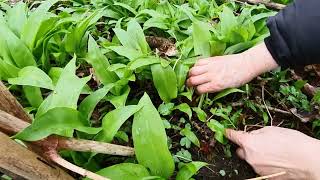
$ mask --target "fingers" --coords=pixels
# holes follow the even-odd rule
[[[215,87],[211,81],[211,83],[207,82],[209,83],[202,84],[198,86],[197,87],[196,89],[199,94],[210,93],[208,92],[212,93],[217,92],[223,90],[222,88]]]
[[[203,74],[207,72],[207,67],[205,66],[196,66],[192,68],[191,68],[189,72],[189,77],[193,76],[197,76]]]
[[[231,129],[227,129],[225,133],[226,136],[229,140],[238,145],[241,147],[243,147],[244,143],[244,141],[247,137],[248,135],[249,134],[243,131],[236,131]]]
[[[240,158],[244,160],[245,160],[245,152],[243,148],[238,148],[236,151],[236,152],[239,157]]]
[[[201,59],[196,62],[194,66],[201,66],[209,64],[209,63],[211,60],[207,58],[208,59]]]
[[[197,86],[197,85],[206,83],[210,81],[210,80],[207,75],[208,74],[204,74],[197,76],[193,76],[188,79],[187,82],[187,86],[189,87],[193,86]]]

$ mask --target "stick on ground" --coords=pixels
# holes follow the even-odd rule
[[[239,2],[251,4],[255,5],[262,4],[271,9],[280,10],[285,8],[287,6],[282,4],[281,4],[268,1],[262,0],[236,0],[234,1]]]
[[[60,179],[67,180],[73,180],[73,178],[64,171],[58,167],[53,165],[48,165],[41,157],[15,142],[6,135],[1,132],[0,133],[0,171],[10,176],[15,179],[24,179],[41,180],[39,179],[54,180]]]

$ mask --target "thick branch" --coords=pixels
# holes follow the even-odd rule
[[[268,1],[262,0],[234,0],[237,2],[242,2],[255,5],[262,4],[271,9],[280,10],[286,7],[286,5],[281,4]]]
[[[316,94],[317,90],[317,88],[313,86],[308,83],[306,83],[303,88],[303,91],[308,95],[312,97]],[[295,73],[294,70],[290,70],[292,77],[295,80],[303,80],[300,76]]]
[[[32,143],[41,146],[46,146],[52,144],[53,140],[57,141],[58,146],[56,147],[59,149],[66,149],[75,151],[88,152],[93,152],[113,155],[126,156],[133,156],[134,152],[133,148],[124,146],[116,145],[112,144],[86,140],[79,140],[72,138],[68,138],[53,136],[51,138],[47,138],[48,143],[44,140]],[[0,130],[10,135],[13,135],[30,125],[30,124],[23,121],[7,113],[0,110]]]
[[[0,110],[4,111],[26,122],[33,122],[27,113],[26,114],[23,108],[16,99],[9,91],[5,85],[0,81]]]
[[[65,172],[59,168],[53,165],[49,165],[40,157],[36,154],[23,147],[12,140],[4,134],[0,132],[0,171],[16,179],[41,179],[54,180],[59,179],[68,180],[72,180],[73,178]]]
[[[60,137],[59,136],[59,141],[58,148],[61,149],[66,149],[75,151],[90,152],[100,153],[112,155],[127,156],[133,156],[134,152],[133,148],[125,146],[118,145],[100,142],[93,141],[87,140],[79,140],[72,138],[68,138],[68,139]]]

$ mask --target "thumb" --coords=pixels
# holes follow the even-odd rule
[[[241,148],[243,145],[243,141],[248,135],[249,134],[243,131],[238,131],[231,129],[226,129],[225,134],[228,139],[234,143],[240,146]]]

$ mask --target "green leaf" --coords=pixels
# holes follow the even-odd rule
[[[198,119],[203,122],[206,122],[207,118],[207,114],[200,108],[199,107],[195,107],[191,109],[195,112],[196,112]]]
[[[109,83],[113,83],[117,81],[119,79],[116,73],[109,71],[108,68],[110,65],[107,58],[102,53],[94,39],[93,40],[92,36],[89,36],[88,47],[88,55],[86,59],[88,63],[90,63],[95,71],[95,73],[98,78],[104,85],[108,85]]]
[[[188,128],[185,128],[181,130],[180,133],[185,136],[194,144],[198,147],[200,147],[200,143],[196,135]]]
[[[192,30],[192,34],[194,46],[194,49],[195,55],[200,55],[204,57],[210,57],[211,54],[210,49],[210,45],[209,41],[211,40],[211,35],[210,33],[208,24],[200,21],[194,21],[193,23]]]
[[[162,115],[167,116],[165,115],[170,115],[172,111],[174,108],[174,103],[162,103],[158,108],[158,112]]]
[[[169,178],[173,174],[174,170],[174,162],[167,145],[167,137],[163,123],[160,116],[151,101],[148,95],[145,93],[143,97],[140,100],[138,105],[143,106],[141,110],[135,113],[132,127],[132,134],[134,146],[136,157],[139,163],[150,169],[152,175],[161,176],[165,178]]]
[[[90,118],[94,109],[98,103],[98,102],[102,100],[111,89],[112,88],[114,87],[114,84],[110,84],[94,92],[88,96],[83,100],[79,106],[79,112],[85,117],[88,122],[89,125],[90,119]]]
[[[80,51],[82,47],[81,48],[82,39],[85,37],[86,33],[90,27],[94,25],[103,15],[103,9],[97,9],[88,16],[82,19],[78,22],[76,26],[72,31],[72,32],[68,34],[65,40],[65,48],[67,52],[73,53],[78,52],[76,53],[81,53]]]
[[[107,142],[111,142],[113,139],[115,135],[125,121],[134,114],[141,109],[141,106],[139,105],[128,105],[130,106],[125,106],[114,110],[106,114],[102,120],[102,126],[103,130],[100,135],[99,135],[97,140],[100,141]]]
[[[33,49],[35,46],[37,38],[38,33],[43,29],[41,28],[47,28],[47,27],[41,25],[44,23],[54,16],[54,14],[46,12],[50,9],[51,6],[55,4],[59,0],[47,0],[49,1],[45,1],[37,8],[31,13],[23,27],[21,34],[21,39],[25,42],[29,49]]]
[[[127,99],[131,89],[130,88],[128,85],[127,87],[123,88],[126,90],[120,95],[114,95],[110,94],[105,98],[111,103],[116,109],[122,107],[124,107],[126,103]]]
[[[129,47],[121,46],[110,46],[112,47],[107,47],[118,54],[127,58],[130,60],[134,60],[142,56],[143,54],[139,51],[135,49]]]
[[[22,31],[23,27],[27,19],[27,4],[21,1],[7,11],[7,19],[8,25],[13,32],[14,32],[19,38]]]
[[[215,101],[224,97],[230,94],[238,92],[241,93],[245,93],[245,92],[239,89],[235,88],[228,88],[230,89],[226,89],[220,92],[214,97],[212,101]]]
[[[237,19],[233,13],[233,12],[229,7],[225,6],[224,6],[222,11],[219,17],[220,21],[219,25],[220,25],[221,32],[224,34],[228,34],[238,23],[237,24]]]
[[[143,166],[138,164],[128,163],[120,163],[122,164],[117,164],[100,170],[97,172],[96,173],[100,175],[108,178],[114,180],[141,180],[145,177],[151,176],[150,175],[147,169]],[[83,179],[86,180],[90,180],[87,178]]]
[[[43,114],[49,110],[56,107],[67,107],[75,109],[77,108],[77,104],[79,96],[83,88],[89,80],[92,77],[79,78],[75,75],[76,65],[75,66],[76,57],[74,57],[66,66],[63,71],[58,81],[54,90],[43,102],[39,108],[37,113],[36,116],[37,117]]]
[[[155,64],[151,66],[152,78],[153,76],[153,82],[157,90],[160,97],[163,101],[167,103],[171,101],[173,99],[177,97],[177,80],[176,75],[174,71],[171,66],[164,67],[159,64]]]
[[[24,94],[26,97],[31,106],[37,108],[40,106],[43,101],[43,99],[40,88],[36,87],[28,86],[23,86],[23,90]]]
[[[53,85],[52,81],[48,75],[40,69],[36,67],[32,66],[27,66],[19,71],[19,74],[17,78],[12,78],[8,79],[8,81],[10,84],[21,85],[26,85],[30,86],[39,87],[52,90],[54,89],[54,85]]]
[[[8,51],[7,51],[6,55],[8,56],[7,58],[11,57],[14,62],[16,63],[19,68],[22,68],[28,66],[36,66],[36,62],[33,56],[33,55],[24,43],[24,42],[17,37],[7,26],[4,22],[0,21],[0,41],[4,41],[0,43],[0,44],[5,45],[6,45]]]
[[[208,127],[214,132],[215,132],[215,135],[214,136],[216,140],[222,144],[226,144],[227,142],[226,138],[224,136],[225,131],[225,127],[222,124],[215,120],[210,120],[207,124]]]
[[[20,69],[10,63],[8,63],[0,58],[0,68],[1,80],[7,80],[9,78],[17,77],[20,70]],[[1,51],[0,53],[1,55]]]
[[[183,112],[187,114],[189,118],[190,121],[192,116],[192,111],[190,107],[187,103],[184,103],[180,104],[173,109],[176,109]]]
[[[13,137],[15,138],[27,141],[36,141],[47,137],[48,136],[53,134],[62,135],[61,132],[65,131],[74,130],[74,129],[83,132],[90,134],[95,134],[99,132],[102,128],[93,128],[84,126],[84,125],[80,119],[79,112],[74,109],[62,107],[54,108],[48,111],[44,114],[38,117],[36,117],[32,124]]]
[[[143,54],[147,54],[149,50],[149,46],[145,38],[144,33],[141,27],[136,20],[137,19],[132,19],[128,22],[128,26],[127,30],[134,39],[135,37],[135,39],[139,45],[140,49]]]
[[[115,33],[120,42],[124,47],[132,49],[138,51],[142,53],[141,49],[140,48],[138,43],[135,38],[133,38],[131,34],[128,32],[122,29],[116,28],[113,29],[113,30]]]
[[[129,68],[129,69],[134,70],[136,70],[138,68],[149,65],[160,63],[160,58],[156,57],[148,56],[150,57],[139,58],[133,61],[128,64]]]
[[[176,74],[177,80],[178,90],[181,91],[185,84],[186,79],[189,71],[189,67],[188,66],[183,64],[184,63],[177,63],[177,64],[174,70]]]
[[[194,161],[195,162],[191,162],[183,165],[181,169],[179,171],[177,175],[176,180],[187,180],[191,179],[193,175],[194,175],[204,166],[208,165],[208,164],[204,162]]]
[[[313,98],[312,97],[312,101],[320,104],[320,91],[318,90],[315,94]]]

